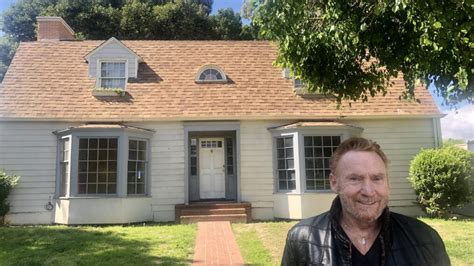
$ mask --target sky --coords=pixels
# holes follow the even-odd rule
[[[474,106],[466,104],[460,105],[457,109],[453,110],[450,109],[441,105],[442,99],[433,94],[433,87],[430,87],[430,91],[434,97],[437,105],[441,112],[446,115],[446,116],[441,119],[442,135],[444,139],[452,138],[453,139],[474,140]],[[240,12],[243,0],[214,0],[212,11],[214,15],[220,8],[231,8],[236,12]],[[0,13],[2,13],[6,8],[12,4],[16,0],[0,0]],[[247,19],[242,21],[246,24],[250,23]]]

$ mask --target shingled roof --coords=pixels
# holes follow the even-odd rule
[[[138,79],[130,80],[127,86],[128,96],[120,97],[96,97],[90,92],[95,85],[95,78],[88,77],[88,64],[83,57],[104,42],[100,41],[57,41],[55,42],[29,42],[21,43],[0,88],[0,119],[7,120],[118,121],[213,120],[276,119],[328,119],[366,117],[439,117],[440,113],[427,90],[420,88],[415,92],[421,103],[400,101],[399,96],[404,88],[404,81],[399,77],[385,97],[379,96],[370,99],[368,103],[354,103],[350,108],[346,105],[341,109],[337,109],[336,105],[330,97],[320,96],[302,97],[294,93],[292,81],[283,77],[280,69],[272,65],[276,57],[276,48],[274,44],[264,41],[122,41],[145,61],[139,65]],[[225,72],[229,80],[227,84],[199,84],[195,82],[196,72],[205,64],[219,65]]]

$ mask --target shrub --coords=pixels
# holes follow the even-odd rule
[[[7,175],[4,171],[0,169],[0,225],[4,223],[4,219],[5,215],[9,212],[10,206],[7,200],[7,198],[10,192],[15,185],[16,185],[19,178],[18,176],[11,176]]]
[[[470,201],[469,179],[471,176],[471,159],[472,153],[468,151],[452,146],[448,146],[440,149],[429,149],[421,151],[411,162],[409,174],[409,179],[416,193],[418,201],[422,208],[429,216],[436,217],[446,217],[452,207],[459,207]]]

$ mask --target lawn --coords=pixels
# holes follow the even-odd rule
[[[280,263],[287,232],[296,222],[263,222],[261,223],[239,224],[233,224],[233,229],[235,234],[245,262],[249,264],[262,265],[279,265]],[[474,220],[456,221],[450,220],[450,221],[438,219],[420,219],[424,222],[428,224],[437,230],[443,239],[450,257],[452,265],[474,265]]]
[[[191,264],[196,232],[196,225],[188,225],[148,224],[144,226],[104,226],[98,227],[86,226],[72,227],[58,226],[0,227],[0,265],[114,265],[151,265],[162,264],[166,265]]]

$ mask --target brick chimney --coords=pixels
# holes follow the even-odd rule
[[[70,40],[74,40],[74,32],[68,24],[60,17],[44,16],[40,17],[37,17],[37,41],[53,41]]]

